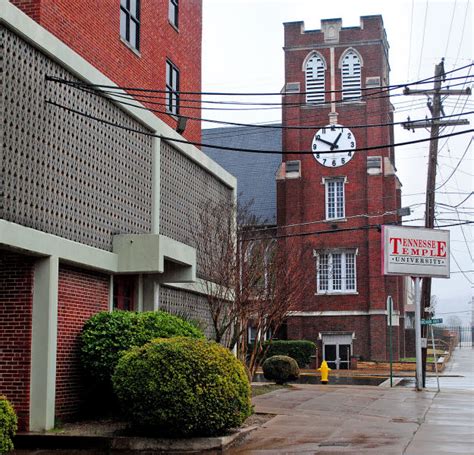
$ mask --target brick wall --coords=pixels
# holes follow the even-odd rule
[[[28,15],[38,22],[40,21],[40,12],[41,0],[10,0],[14,5],[21,9],[24,13]]]
[[[78,269],[60,264],[59,277],[58,306],[58,336],[56,382],[56,416],[62,419],[67,419],[79,411],[81,395],[84,389],[79,359],[79,335],[86,320],[95,313],[108,309],[109,295],[109,276],[97,273]]]
[[[0,251],[0,393],[7,397],[13,405],[19,418],[19,430],[28,430],[29,414],[29,401],[31,358],[32,314],[33,285],[34,275],[34,258],[11,253],[4,251]]]
[[[180,71],[180,90],[188,92],[200,92],[201,86],[202,0],[188,0],[180,2],[179,31],[168,22],[168,0],[141,0],[140,35],[141,41],[139,53],[134,52],[120,39],[120,0],[102,0],[94,2],[83,0],[10,0],[13,4],[20,8],[120,86],[150,88],[164,90],[166,81],[165,68],[166,59],[171,60]],[[202,116],[198,103],[192,102],[200,99],[200,95],[185,95],[182,104],[195,107],[182,109],[180,114],[196,117]],[[201,142],[201,130],[200,121],[189,120],[184,135],[188,140]],[[167,114],[156,114],[172,127],[176,127],[177,121]],[[164,105],[150,105],[150,108],[165,111]],[[164,103],[164,99],[154,99],[154,102]]]

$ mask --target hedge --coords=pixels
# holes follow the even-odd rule
[[[13,444],[12,439],[16,433],[17,427],[17,417],[15,412],[13,408],[9,402],[5,397],[0,395],[0,454],[6,453],[13,449]]]
[[[293,358],[297,361],[300,368],[306,367],[311,361],[311,356],[316,355],[316,344],[311,341],[303,340],[271,340],[263,343],[262,347],[262,351],[259,356],[260,364],[266,359],[274,355],[286,355]],[[253,343],[249,343],[247,349],[250,354],[254,347]]]
[[[142,347],[133,349],[124,354],[119,361],[113,376],[113,386],[125,415],[134,426],[139,428],[147,434],[170,436],[198,436],[222,434],[227,429],[238,427],[251,414],[250,385],[243,364],[233,356],[229,350],[214,342],[180,337],[167,339],[156,339]]]
[[[311,356],[314,356],[316,352],[316,346],[314,342],[305,340],[274,340],[264,344],[264,350],[268,347],[266,352],[265,359],[277,355],[288,356],[296,360],[300,369],[305,367],[311,362]]]
[[[162,311],[154,312],[143,312],[115,311],[111,312],[101,312],[93,316],[85,323],[81,336],[81,358],[83,367],[90,377],[98,384],[109,386],[114,369],[122,353],[135,346],[141,346],[155,338],[166,338],[180,336],[199,338],[204,338],[202,331],[192,324],[178,317]]]

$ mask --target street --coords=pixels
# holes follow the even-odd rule
[[[427,389],[419,393],[409,387],[398,387],[392,388],[363,386],[297,385],[292,389],[283,389],[254,399],[257,412],[278,414],[273,419],[250,435],[244,444],[230,451],[231,455],[242,454],[299,454],[303,453],[334,454],[397,454],[415,455],[436,454],[471,454],[474,441],[474,349],[464,348],[455,351],[445,374],[451,376],[440,378],[441,392],[436,392],[436,378],[430,378]]]

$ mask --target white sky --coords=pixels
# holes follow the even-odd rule
[[[390,46],[391,83],[403,83],[433,76],[435,66],[444,56],[446,72],[472,63],[473,36],[472,31],[472,5],[469,0],[335,0],[327,2],[311,0],[204,0],[203,33],[203,91],[238,92],[279,92],[284,84],[283,22],[304,21],[306,30],[319,29],[321,19],[342,17],[344,27],[360,25],[360,16],[382,14]],[[405,219],[416,220],[423,218],[426,183],[427,158],[429,142],[395,149],[398,175],[403,185],[403,206],[412,206],[412,215]],[[447,320],[451,314],[461,317],[466,322],[470,320],[473,272],[453,273],[449,280],[433,279],[433,294],[438,297],[437,314]],[[471,146],[455,173],[437,195],[436,202],[453,206],[459,203],[473,191],[473,155]],[[470,271],[474,268],[472,258],[474,251],[472,226],[451,227],[451,272]],[[448,178],[458,164],[473,134],[468,134],[440,142],[437,187]],[[267,110],[254,111],[202,111],[202,118],[248,123],[280,121],[280,110]],[[408,115],[413,119],[429,116],[425,97],[397,96],[392,101],[396,109],[396,121],[405,120]],[[458,211],[442,206],[438,207],[439,224],[450,224],[473,219],[474,196],[459,206]],[[474,111],[474,101],[472,97],[449,96],[444,102],[445,114]],[[428,132],[421,129],[414,134],[395,125],[395,143],[430,137]],[[473,128],[474,115],[464,115],[472,124],[468,126],[449,127],[444,134]],[[265,101],[281,101],[281,97],[265,97]],[[410,225],[422,225],[424,221],[411,221]],[[468,74],[469,69],[454,75],[461,76]],[[204,127],[226,126],[207,123]]]

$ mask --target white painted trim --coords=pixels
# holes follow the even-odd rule
[[[40,256],[55,256],[62,260],[85,267],[111,272],[117,272],[118,256],[116,254],[76,242],[54,235],[46,233],[14,223],[3,220],[0,220],[0,244]]]
[[[82,57],[24,13],[9,2],[4,0],[0,0],[2,5],[0,9],[0,23],[13,30],[25,40],[80,79],[92,84],[117,86],[114,82],[98,70]],[[132,117],[154,133],[168,137],[183,140],[184,138],[150,111],[145,109],[139,109],[144,106],[135,100],[126,100],[134,106],[125,105],[114,99],[115,104]],[[195,146],[188,143],[172,142],[172,146],[231,188],[235,188],[237,179],[212,160]],[[119,94],[126,94],[121,90],[113,90]]]
[[[32,324],[30,396],[29,407],[29,423],[30,431],[41,431],[50,429],[54,427],[55,409],[57,337],[59,261],[58,257],[51,256],[47,258],[41,258],[35,263],[34,278]]]
[[[161,139],[157,138],[153,138],[152,147],[152,219],[151,234],[159,234],[160,224],[160,194],[161,186],[160,182],[161,174]]]
[[[355,53],[358,57],[360,62],[361,68],[364,67],[364,62],[362,56],[358,50],[353,47],[350,47],[343,51],[343,52],[340,56],[338,62],[338,69],[342,69],[342,67],[343,61],[347,54],[351,52]],[[361,85],[362,83],[362,78],[361,80]]]
[[[164,273],[164,260],[166,259],[184,265],[183,270],[177,272],[167,280],[179,279],[181,281],[194,281],[196,274],[196,249],[190,246],[162,235],[147,234],[127,235],[114,236],[114,252],[109,252],[66,239],[55,235],[46,233],[11,222],[0,220],[0,246],[17,249],[26,253],[41,256],[54,256],[63,261],[80,266],[112,273]]]
[[[113,305],[114,283],[114,275],[110,275],[109,284],[109,312],[112,312],[113,310]]]
[[[387,316],[387,310],[379,310],[361,311],[357,310],[351,311],[339,311],[335,310],[333,311],[293,311],[288,313],[288,317],[330,317],[353,316],[367,316],[380,315]]]
[[[143,274],[139,274],[138,276],[137,291],[137,311],[142,312],[144,311],[144,299],[143,278]]]

